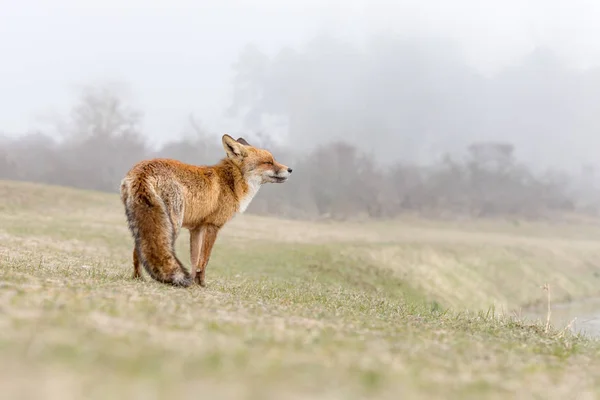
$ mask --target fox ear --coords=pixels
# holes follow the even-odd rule
[[[242,144],[246,146],[252,146],[243,138],[241,137],[237,139],[237,142]]]
[[[229,158],[242,158],[246,156],[247,152],[243,145],[237,141],[227,134],[224,134],[222,138],[222,142],[225,150]]]

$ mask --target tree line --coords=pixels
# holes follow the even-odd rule
[[[515,158],[513,145],[500,142],[483,142],[470,144],[463,159],[447,155],[435,163],[425,166],[398,161],[394,163],[379,163],[374,155],[364,152],[351,142],[335,141],[321,145],[310,151],[297,152],[293,147],[279,146],[267,135],[250,135],[252,144],[270,149],[278,159],[294,167],[294,176],[284,185],[267,185],[249,208],[249,212],[297,218],[391,218],[406,213],[440,216],[460,216],[483,217],[512,215],[530,218],[542,218],[561,212],[578,212],[596,214],[598,201],[593,168],[584,169],[578,177],[550,171],[538,175]],[[38,182],[117,193],[121,178],[136,161],[154,157],[169,157],[195,164],[210,164],[224,156],[219,135],[204,131],[192,116],[189,121],[189,133],[154,150],[146,142],[140,129],[142,114],[125,104],[115,93],[102,88],[88,88],[82,95],[63,127],[66,134],[58,140],[42,133],[34,133],[14,138],[2,137],[0,149],[0,178]]]
[[[293,178],[283,186],[267,185],[248,208],[251,212],[297,218],[392,218],[406,212],[427,215],[484,217],[510,215],[531,218],[542,218],[567,213],[597,214],[600,195],[594,162],[596,132],[600,127],[596,110],[600,100],[600,70],[573,71],[544,49],[537,49],[519,64],[487,78],[469,68],[452,45],[441,41],[378,36],[361,46],[319,36],[301,49],[284,49],[270,58],[252,45],[243,50],[234,66],[233,99],[227,113],[244,121],[249,142],[270,149],[279,160],[294,168]],[[195,164],[211,164],[223,156],[219,132],[206,132],[192,116],[189,120],[187,134],[156,148],[150,147],[141,130],[143,114],[125,101],[114,88],[101,86],[85,88],[67,118],[56,125],[59,136],[38,132],[15,137],[0,134],[0,178],[40,182],[112,192],[118,191],[120,180],[135,162],[150,157],[168,157]],[[288,144],[278,145],[267,132],[278,131],[280,122],[287,126]],[[581,164],[579,172],[561,167],[568,158],[570,165]]]

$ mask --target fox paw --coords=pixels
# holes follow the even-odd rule
[[[204,278],[203,277],[202,278],[200,273],[197,273],[195,277],[194,278],[195,283],[202,287],[206,287],[206,283]]]

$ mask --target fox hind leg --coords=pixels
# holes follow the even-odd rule
[[[141,273],[141,265],[138,254],[137,250],[138,249],[134,247],[133,254],[133,269],[134,269],[132,278],[134,279],[143,280],[143,277]]]
[[[154,188],[144,184],[140,184],[136,188],[135,198],[130,200],[126,197],[127,191],[123,190],[126,215],[130,230],[135,242],[135,249],[133,255],[134,277],[141,276],[141,266],[145,269],[153,279],[163,283],[176,286],[189,287],[193,282],[189,273],[175,254],[175,242],[181,226],[182,214],[182,202],[176,190],[171,191],[172,200],[165,194],[166,202],[157,194]]]

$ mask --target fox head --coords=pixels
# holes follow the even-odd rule
[[[286,181],[292,172],[292,168],[277,162],[269,151],[251,146],[246,140],[242,138],[234,139],[230,136],[226,134],[222,136],[222,142],[228,158],[240,168],[246,180],[254,179],[259,180],[261,184],[268,183],[282,183]]]

